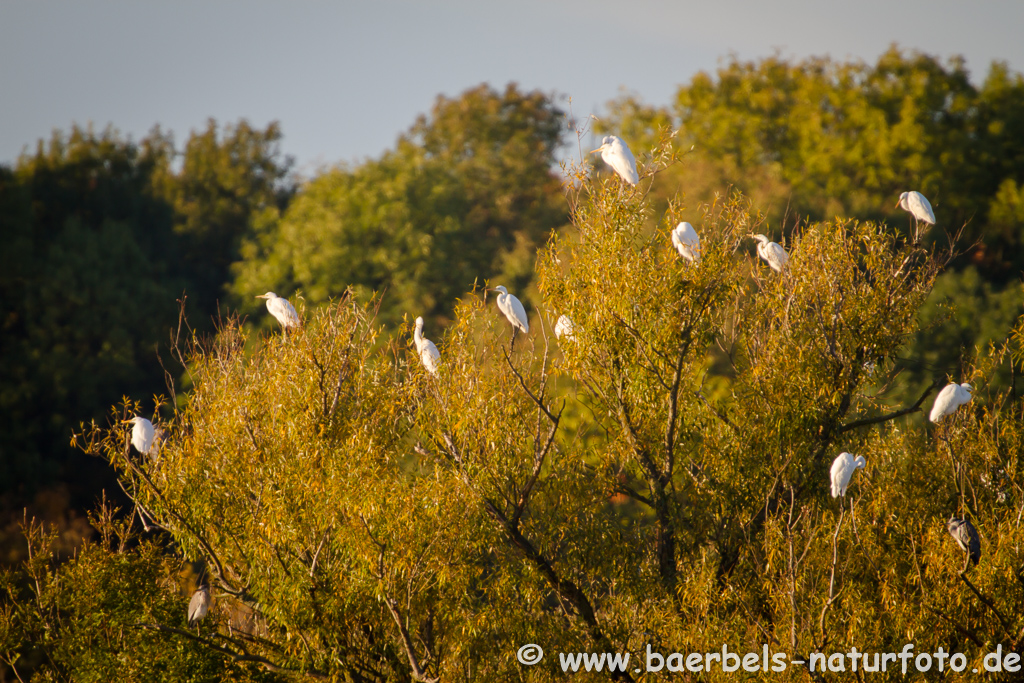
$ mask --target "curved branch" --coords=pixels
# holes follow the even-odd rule
[[[929,395],[941,384],[941,380],[937,380],[930,385],[916,402],[911,406],[885,415],[857,420],[846,425],[840,426],[837,430],[837,435],[853,429],[892,420],[897,418],[920,410],[920,407]]]
[[[544,405],[542,400],[531,391],[527,386],[522,376],[512,363],[508,352],[502,346],[502,352],[506,362],[518,381],[521,387],[530,398],[547,417],[552,423],[557,423],[558,418]]]
[[[510,521],[490,499],[481,497],[486,512],[504,533],[506,537],[526,558],[529,562],[544,578],[557,595],[560,601],[565,601],[586,625],[592,640],[598,647],[609,651],[614,649],[610,640],[601,629],[594,607],[582,589],[570,579],[559,576],[550,562],[519,530],[511,525]],[[611,672],[612,679],[619,681],[634,681],[633,677],[628,672]],[[562,606],[568,615],[569,610]]]

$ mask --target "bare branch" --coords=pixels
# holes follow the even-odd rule
[[[328,537],[331,527],[329,526],[324,532],[324,533],[312,560],[309,573],[311,579],[313,578],[315,573],[320,553]]]
[[[838,597],[834,590],[835,582],[835,575],[838,558],[838,537],[841,529],[845,514],[845,506],[841,506],[841,514],[836,526],[832,542],[832,559],[828,598],[823,606],[819,620],[819,631],[823,642],[825,638],[824,622],[826,614],[829,608]]]
[[[559,576],[547,558],[516,528],[511,525],[510,521],[490,499],[482,498],[486,512],[502,530],[507,538],[526,558],[533,567],[541,574],[558,596],[566,613],[572,615],[563,603],[568,603],[576,614],[587,626],[591,638],[597,647],[611,651],[615,649],[608,637],[601,630],[594,608],[582,590],[572,581]],[[628,672],[612,672],[612,680],[631,681],[635,680]]]
[[[521,387],[530,398],[547,417],[552,422],[557,422],[556,416],[544,405],[542,400],[531,391],[527,386],[522,376],[512,363],[509,353],[502,347],[502,352],[507,364],[517,379]]]
[[[428,677],[421,665],[415,652],[409,631],[402,619],[395,602],[385,594],[385,603],[398,628],[404,649],[410,664],[412,677],[421,683],[439,683],[440,677]]]
[[[527,504],[529,496],[540,474],[546,456],[549,452],[554,441],[558,426],[565,407],[565,399],[549,431],[545,444],[539,453],[535,457],[533,469],[531,475],[523,489],[514,510],[510,523],[514,528],[518,528],[519,522]]]

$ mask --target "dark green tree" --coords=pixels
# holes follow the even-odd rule
[[[237,258],[237,246],[258,214],[270,207],[277,211],[288,198],[287,165],[277,152],[280,128],[254,129],[244,121],[220,133],[212,120],[204,132],[191,135],[179,165],[172,138],[158,128],[137,144],[109,128],[99,133],[78,127],[39,144],[34,154],[24,155],[14,168],[0,167],[0,314],[0,495],[0,511],[19,511],[41,488],[61,481],[71,487],[69,505],[80,509],[92,503],[104,474],[67,447],[74,426],[103,414],[102,406],[127,395],[139,400],[167,390],[167,380],[176,381],[181,368],[170,362],[167,347],[179,321],[178,299],[187,296],[192,320],[200,332],[213,330],[211,319],[224,289],[228,265]]]
[[[525,93],[510,84],[503,93],[481,86],[452,99],[439,97],[429,116],[422,116],[383,158],[354,167],[338,167],[306,183],[283,216],[270,211],[262,216],[257,235],[243,246],[243,260],[236,266],[233,290],[241,310],[254,311],[260,304],[253,297],[270,289],[286,297],[299,288],[308,304],[319,303],[338,296],[351,284],[360,294],[387,290],[380,320],[393,323],[406,314],[432,316],[441,323],[451,315],[455,300],[485,278],[522,292],[531,280],[534,255],[551,230],[567,221],[558,178],[553,173],[554,153],[560,142],[564,115],[540,92]]]
[[[76,128],[67,136],[55,135],[47,147],[41,144],[35,155],[22,158],[15,170],[0,170],[0,211],[5,245],[0,272],[0,297],[3,308],[3,334],[0,340],[0,444],[0,479],[5,486],[31,486],[58,476],[60,468],[70,466],[68,443],[73,428],[82,420],[102,415],[102,402],[125,395],[146,396],[165,386],[155,345],[167,339],[166,329],[176,320],[176,300],[184,284],[169,258],[175,249],[170,207],[150,190],[154,161],[109,129],[98,135]]]
[[[282,135],[279,123],[273,122],[263,131],[244,121],[221,128],[210,118],[204,131],[194,131],[184,145],[180,171],[166,165],[154,180],[156,189],[174,210],[174,231],[180,244],[181,268],[188,276],[191,294],[201,316],[215,315],[230,277],[229,266],[239,259],[240,244],[254,233],[253,224],[262,213],[283,211],[294,191],[289,176],[291,159],[282,157],[279,146]]]

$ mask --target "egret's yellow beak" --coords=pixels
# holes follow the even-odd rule
[[[603,150],[603,146],[599,148],[594,150],[592,150],[588,153],[594,154],[593,153],[601,152]]]
[[[897,203],[894,208],[899,208],[900,206],[901,200],[898,200]]]
[[[256,298],[265,299],[267,298],[266,295],[256,295],[255,299]]]

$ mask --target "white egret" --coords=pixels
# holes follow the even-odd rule
[[[190,601],[188,609],[188,623],[189,627],[196,626],[198,631],[198,622],[204,618],[208,612],[210,604],[210,597],[209,586],[204,582],[193,594]]]
[[[529,333],[529,325],[524,306],[517,297],[509,293],[505,287],[500,285],[489,290],[499,292],[497,299],[497,304],[499,309],[506,317],[512,325],[515,330],[520,330],[524,333]]]
[[[935,224],[935,216],[930,202],[920,193],[916,191],[911,191],[902,193],[896,206],[912,214],[916,222],[918,221],[933,225]]]
[[[569,317],[565,315],[561,315],[556,322],[554,329],[556,336],[556,340],[564,336],[568,339],[572,339],[574,334],[573,324]]]
[[[602,144],[598,149],[592,150],[591,154],[600,152],[603,161],[609,166],[625,181],[631,185],[636,185],[639,181],[635,158],[625,143],[617,136],[611,135],[603,137]]]
[[[298,328],[301,324],[295,308],[287,299],[283,298],[272,292],[268,292],[263,295],[257,295],[256,298],[266,299],[266,306],[271,315],[276,318],[285,330],[292,328]]]
[[[700,240],[698,234],[690,223],[684,221],[679,223],[671,234],[672,243],[681,256],[692,262],[699,263],[700,259]]]
[[[760,258],[767,262],[770,267],[777,272],[782,272],[788,263],[789,257],[783,248],[777,243],[770,241],[768,237],[762,234],[752,234],[749,236],[759,241],[757,248],[757,252]]]
[[[139,416],[136,416],[124,422],[133,424],[131,439],[132,444],[140,454],[147,455],[154,451],[156,431],[154,426],[150,420]]]
[[[936,398],[929,416],[930,422],[937,423],[947,416],[953,414],[960,406],[972,401],[971,392],[973,388],[969,383],[960,384],[952,383],[942,389]]]
[[[866,461],[864,457],[860,456],[855,457],[851,454],[847,452],[843,452],[833,462],[830,473],[832,498],[844,496],[852,476],[856,469],[866,467]]]
[[[424,322],[423,317],[417,317],[415,321],[414,341],[423,366],[432,374],[436,374],[440,357],[439,351],[434,343],[430,340],[425,338],[422,333]]]
[[[981,555],[980,538],[977,531],[970,521],[960,518],[952,517],[947,524],[947,529],[963,551],[967,552],[970,560],[974,565],[978,565]]]

